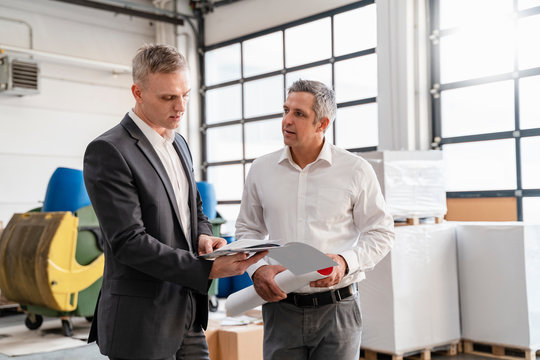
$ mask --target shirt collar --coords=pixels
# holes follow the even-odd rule
[[[166,131],[164,138],[159,134],[138,116],[134,112],[133,110],[129,110],[129,115],[131,118],[139,128],[154,147],[164,143],[172,143],[174,140],[174,131]]]
[[[330,165],[332,165],[332,156],[331,145],[325,138],[323,146],[317,158],[313,163],[320,161],[326,161]],[[294,161],[291,154],[290,145],[283,148],[280,158],[279,157],[278,163],[282,163],[283,161],[288,160],[292,166],[297,165]]]

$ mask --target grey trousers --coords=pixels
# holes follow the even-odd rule
[[[330,359],[351,360],[359,358],[362,327],[362,321],[359,296],[356,294],[335,304],[326,305],[316,308],[301,308],[292,304],[276,302],[263,305],[264,332],[264,340],[263,351],[265,360],[326,360]]]

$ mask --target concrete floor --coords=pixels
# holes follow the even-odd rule
[[[12,359],[21,360],[80,360],[103,359],[108,359],[108,357],[101,355],[97,346],[95,343],[79,347],[58,351],[13,357],[7,356],[0,353],[0,360]],[[3,314],[4,316],[0,317],[0,328],[23,324],[26,316],[22,314],[9,315]],[[58,321],[58,319],[50,319],[45,318],[44,321]]]
[[[57,351],[23,356],[11,357],[0,354],[0,360],[14,359],[19,360],[83,360],[108,359],[108,357],[101,355],[97,346],[95,343],[82,346],[81,347]],[[442,356],[433,354],[432,359],[443,360],[493,360],[493,358],[488,357],[484,357],[460,353],[455,356]],[[22,324],[24,323],[25,315],[21,314],[11,315],[6,316],[5,315],[0,317],[0,328],[5,327]],[[57,319],[45,319],[45,321],[57,321]],[[540,355],[536,358],[540,360]]]

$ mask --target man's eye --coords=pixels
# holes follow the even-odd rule
[[[287,109],[283,109],[283,113],[286,114],[290,111]]]
[[[297,112],[296,115],[297,116],[302,117],[305,115],[301,112]]]

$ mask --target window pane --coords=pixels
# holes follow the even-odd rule
[[[491,0],[440,0],[440,28],[443,29],[472,24],[479,24],[479,22],[484,22],[490,19],[500,18],[511,14],[513,10],[513,0],[499,0],[495,1]],[[481,24],[483,27],[485,24]]]
[[[516,189],[515,143],[513,139],[505,139],[503,140],[494,140],[455,144],[447,144],[443,146],[443,156],[445,165],[446,187],[446,191],[476,191],[489,190]]]
[[[331,67],[330,63],[325,65],[319,66],[296,71],[292,72],[286,74],[286,83],[287,89],[291,86],[293,82],[299,79],[308,80],[315,80],[320,81],[332,89],[332,78]]]
[[[272,77],[248,82],[244,83],[245,97],[245,112],[244,114],[246,118],[278,113],[282,113],[284,91],[283,90],[283,76],[281,75]]]
[[[540,0],[518,0],[518,9],[521,10],[533,7],[540,6]]]
[[[372,97],[376,97],[377,93],[377,56],[374,54],[342,61],[335,63],[335,83],[336,97],[338,103]]]
[[[522,187],[525,189],[540,189],[540,163],[538,159],[538,154],[540,154],[540,137],[536,136],[537,137],[526,137],[521,139],[521,154],[522,176]]]
[[[334,16],[334,55],[337,56],[376,47],[377,40],[376,13],[376,9],[375,5],[370,5],[354,10],[345,12]]]
[[[513,71],[513,29],[511,21],[500,22],[497,26],[476,29],[476,31],[464,31],[451,35],[440,38],[441,83],[445,83],[480,77],[510,72]]]
[[[208,86],[233,80],[239,79],[241,75],[240,63],[240,44],[235,44],[210,51],[205,53],[205,74],[206,78],[204,83]]]
[[[216,193],[216,197],[218,201],[225,200],[241,200],[243,185],[243,166],[239,163],[234,165],[212,166],[207,168],[208,181],[214,185]]]
[[[227,222],[221,225],[221,232],[222,236],[235,236],[235,224],[240,208],[240,204],[221,204],[216,207],[217,211],[225,221]]]
[[[236,160],[242,159],[242,139],[241,126],[239,123],[238,125],[234,125],[212,128],[207,129],[207,162],[214,162]]]
[[[511,131],[515,129],[514,100],[514,90],[513,81],[506,81],[449,90],[441,92],[441,101],[442,133],[443,137],[448,137],[504,131]]]
[[[377,109],[377,104],[375,103],[338,109],[336,121],[336,145],[343,148],[354,148],[374,146],[378,145],[378,132]]]
[[[331,22],[329,17],[290,28],[285,30],[286,62],[286,67],[291,67],[324,59],[331,58]]]
[[[519,80],[520,86],[520,128],[524,129],[531,128],[540,128],[540,103],[539,99],[540,89],[540,76],[522,78]]]
[[[284,145],[281,130],[281,118],[269,120],[245,123],[245,128],[246,158],[255,158],[282,148]]]
[[[540,197],[523,197],[523,221],[529,223],[540,224]]]
[[[518,20],[518,45],[519,69],[526,69],[536,67],[540,67],[540,15],[536,15],[523,18]]]
[[[244,77],[247,77],[273,71],[283,68],[283,36],[281,31],[249,40],[248,40],[243,43],[243,53]]]
[[[213,124],[215,123],[233,120],[238,120],[242,118],[241,109],[241,84],[235,85],[206,91],[206,118],[207,124]]]

